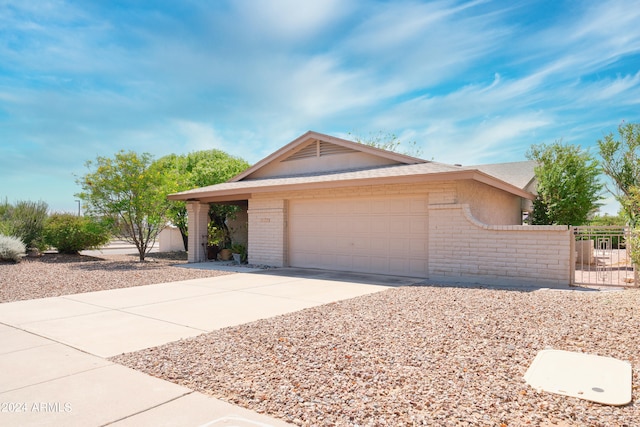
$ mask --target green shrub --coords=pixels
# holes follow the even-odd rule
[[[241,259],[243,263],[247,261],[247,247],[241,244],[237,243],[231,246],[231,249],[232,253],[239,254],[241,255]]]
[[[61,253],[76,253],[82,250],[96,248],[108,243],[111,236],[107,227],[103,224],[89,217],[78,216],[66,213],[55,213],[50,216],[46,222],[44,230],[44,242],[49,245],[56,248]]]
[[[2,217],[0,216],[0,234],[5,235],[5,236],[10,234],[9,231],[9,224],[1,219]]]
[[[43,249],[47,247],[43,243],[42,235],[45,222],[47,218],[48,205],[44,202],[19,201],[15,205],[11,205],[5,200],[0,206],[0,219],[2,231],[4,234],[17,237],[24,243],[27,248],[34,248]]]
[[[26,248],[23,242],[19,238],[0,234],[0,260],[6,261],[10,261],[19,262],[26,252]]]

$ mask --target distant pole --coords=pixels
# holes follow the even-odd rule
[[[79,200],[75,200],[78,204],[78,216],[81,216],[81,201]]]

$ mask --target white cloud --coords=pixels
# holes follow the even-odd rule
[[[208,124],[185,120],[177,120],[175,123],[178,129],[178,132],[183,135],[183,146],[190,151],[209,150],[214,148],[223,150],[230,144],[217,134],[216,130]]]
[[[340,20],[352,8],[347,0],[312,0],[301,2],[297,0],[278,0],[262,1],[244,0],[230,3],[238,11],[240,20],[247,25],[242,30],[268,39],[272,38],[297,43],[315,36]]]
[[[163,155],[216,147],[254,162],[310,129],[335,134],[351,131],[396,133],[401,140],[422,143],[426,158],[467,164],[522,159],[529,145],[559,139],[588,146],[623,120],[637,121],[640,96],[640,69],[630,58],[640,52],[639,9],[630,1],[619,1],[560,4],[550,16],[521,18],[536,2],[524,3],[445,1],[317,1],[237,2],[142,4],[117,9],[101,3],[19,2],[0,2],[0,64],[0,135],[16,144],[39,143],[40,153],[65,172],[98,154],[109,155],[120,148]]]
[[[430,3],[401,2],[381,3],[376,7],[363,10],[364,17],[338,48],[350,66],[360,67],[375,75],[378,80],[393,81],[406,92],[420,90],[452,80],[470,70],[474,61],[495,50],[510,32],[509,28],[499,22],[500,13],[484,14],[462,13],[482,2],[470,2],[460,6],[450,1]]]
[[[584,82],[580,88],[582,102],[597,102],[602,101],[629,102],[640,103],[640,70],[634,75],[627,75],[623,76],[619,75],[614,79],[608,78],[593,82]]]

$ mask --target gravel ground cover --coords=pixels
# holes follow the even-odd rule
[[[236,404],[303,426],[403,426],[422,425],[445,426],[640,426],[639,365],[640,291],[592,292],[541,290],[530,292],[433,286],[429,287],[403,287],[239,326],[112,358],[116,362]],[[585,352],[630,361],[633,366],[633,403],[623,407],[613,407],[533,390],[522,378],[538,351],[546,348]]]
[[[199,270],[174,267],[177,264],[186,263],[186,253],[170,253],[166,254],[156,253],[148,255],[147,261],[140,263],[137,255],[106,255],[98,257],[79,255],[64,255],[52,253],[47,253],[40,257],[25,258],[19,263],[0,262],[0,303],[14,301],[49,297],[104,290],[216,276],[230,273],[213,270]]]

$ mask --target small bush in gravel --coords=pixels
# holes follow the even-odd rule
[[[43,244],[42,235],[44,223],[47,218],[48,204],[42,201],[35,202],[29,201],[19,201],[13,205],[6,200],[0,203],[0,222],[2,222],[1,230],[3,234],[17,237],[24,243],[27,248],[32,248],[45,249],[46,245]]]
[[[2,235],[0,233],[0,260],[4,261],[8,261],[19,262],[25,254],[26,250],[24,243],[19,239],[15,237]]]
[[[110,236],[108,229],[101,223],[89,217],[85,217],[64,213],[57,213],[51,215],[46,222],[44,232],[44,241],[49,245],[56,248],[60,253],[67,253],[72,254],[87,249],[96,248],[108,243]]]

